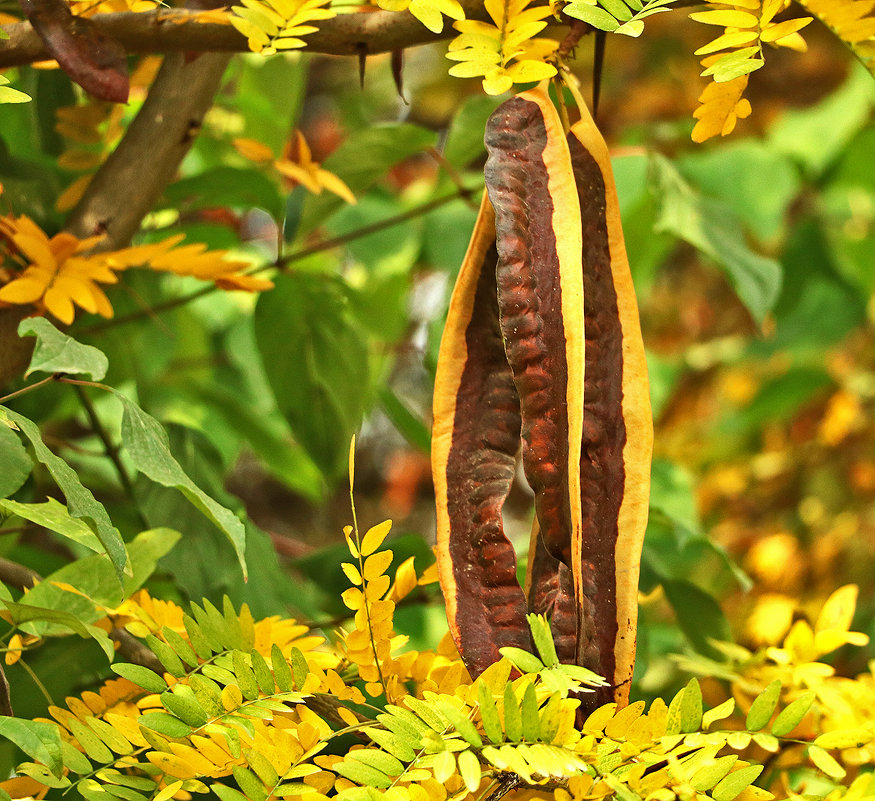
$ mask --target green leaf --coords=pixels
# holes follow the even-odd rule
[[[198,728],[205,725],[210,718],[194,697],[193,690],[189,690],[192,697],[188,697],[181,691],[167,691],[162,693],[160,697],[163,705],[169,712],[193,728]],[[187,685],[179,685],[183,688]]]
[[[159,423],[124,395],[113,390],[114,394],[121,400],[124,408],[122,423],[122,441],[136,469],[158,484],[178,489],[187,499],[225,534],[235,549],[245,580],[247,576],[245,557],[245,530],[241,521],[229,510],[208,496],[193,483],[170,452],[167,433]]]
[[[610,14],[616,19],[620,21],[629,21],[632,17],[632,13],[629,7],[623,0],[599,0],[599,4]]]
[[[85,623],[73,614],[61,610],[14,602],[0,598],[0,605],[7,609],[14,623],[26,631],[38,630],[38,623],[48,622],[70,630],[84,638],[93,638],[111,661],[115,654],[114,644],[103,629]],[[37,625],[27,625],[32,623]]]
[[[288,664],[277,644],[273,642],[271,650],[271,661],[274,680],[281,691],[292,691],[295,687],[293,683],[292,674]]]
[[[54,723],[20,719],[12,717],[0,716],[0,735],[11,741],[27,755],[47,766],[56,776],[60,776],[63,769],[63,763],[61,749],[62,743],[58,726]]]
[[[162,677],[150,669],[143,666],[125,663],[116,663],[109,667],[118,675],[131,681],[150,693],[162,693],[169,687]]]
[[[89,758],[98,763],[106,764],[113,762],[113,755],[101,738],[88,726],[78,718],[69,718],[66,724]]]
[[[780,290],[782,274],[780,266],[775,260],[761,256],[749,248],[743,235],[743,230],[731,210],[721,203],[698,194],[680,175],[675,167],[664,157],[656,156],[652,159],[654,190],[659,203],[656,231],[668,231],[694,247],[723,268],[739,297],[758,323],[762,323],[767,312],[774,306]]]
[[[476,748],[480,748],[483,744],[480,736],[473,724],[464,713],[458,710],[448,702],[442,701],[437,705],[440,711],[451,723],[458,732],[459,732],[469,745]]]
[[[379,397],[384,413],[409,444],[415,447],[423,453],[430,454],[431,446],[431,435],[429,430],[421,419],[412,413],[409,409],[391,388],[385,387],[379,391]]]
[[[373,749],[361,749],[349,753],[347,758],[355,760],[377,769],[391,777],[399,776],[404,771],[404,765],[396,758],[385,752]]]
[[[25,374],[25,378],[35,372],[78,374],[88,375],[93,381],[100,381],[105,377],[109,364],[106,355],[97,348],[80,343],[71,337],[61,332],[44,317],[30,317],[21,321],[18,327],[19,337],[35,336],[37,340],[30,364]]]
[[[33,99],[25,93],[8,86],[9,80],[0,74],[0,104],[9,103],[23,103],[28,102]],[[5,31],[0,28],[0,39],[4,39],[9,38]]]
[[[701,688],[696,678],[692,678],[684,688],[680,708],[680,732],[685,733],[695,732],[700,729],[703,717]]]
[[[538,657],[522,649],[510,646],[499,648],[501,655],[508,659],[514,666],[523,673],[535,673],[543,670],[545,666]]]
[[[249,801],[263,801],[267,798],[267,793],[260,779],[251,771],[247,768],[236,764],[232,769],[233,776]]]
[[[31,472],[33,464],[18,436],[4,422],[0,421],[0,463],[4,466],[0,476],[0,497],[5,498],[19,490],[24,484]]]
[[[280,411],[286,419],[297,441],[330,481],[345,474],[349,439],[357,431],[370,400],[371,382],[367,344],[352,318],[345,287],[332,276],[297,273],[279,278],[273,290],[260,296],[255,309],[254,322],[256,339],[268,380]]]
[[[296,689],[300,689],[303,685],[309,673],[309,667],[303,654],[298,647],[292,647],[290,654],[290,661]]]
[[[763,770],[763,765],[751,765],[731,773],[718,783],[711,792],[714,801],[731,801],[745,789],[753,783]]]
[[[233,671],[237,679],[238,685],[245,700],[253,700],[258,697],[259,693],[258,686],[254,672],[247,662],[244,654],[240,651],[235,650],[232,655],[233,663]]]
[[[688,782],[696,791],[704,792],[712,788],[724,779],[738,760],[738,755],[732,754],[716,759],[713,763],[702,768],[695,772]]]
[[[616,30],[620,24],[612,15],[603,9],[597,6],[588,4],[585,0],[573,1],[564,7],[563,12],[569,16],[583,21],[600,30],[611,32]]]
[[[527,617],[535,645],[542,660],[545,666],[549,667],[553,667],[559,664],[559,660],[555,649],[555,645],[550,625],[545,616],[541,615],[529,614]]]
[[[165,712],[155,711],[157,712],[149,712],[141,716],[139,720],[140,724],[149,729],[167,737],[175,738],[188,737],[192,732],[191,727],[176,717]]]
[[[339,775],[359,784],[381,789],[388,789],[392,784],[392,780],[383,772],[373,767],[348,759],[335,764],[332,769]]]
[[[710,595],[691,582],[678,580],[667,580],[662,582],[666,597],[676,613],[679,626],[695,650],[699,653],[714,658],[719,656],[708,640],[732,641],[732,634],[730,626],[717,601]]]
[[[504,739],[501,723],[495,703],[492,694],[485,684],[481,682],[478,685],[478,700],[483,728],[490,741],[494,744],[500,744]]]
[[[104,553],[103,547],[92,529],[80,519],[72,517],[65,506],[53,498],[48,498],[45,503],[33,504],[25,504],[10,500],[0,501],[0,508],[7,513],[27,520],[65,537],[98,553]],[[6,427],[0,424],[0,440]]]
[[[483,133],[488,119],[500,103],[502,99],[481,94],[468,97],[455,114],[450,124],[443,155],[448,162],[458,168],[464,168],[485,153]]]
[[[42,440],[39,429],[32,421],[12,410],[0,407],[0,417],[13,421],[30,441],[37,459],[47,468],[52,477],[66,497],[70,514],[84,521],[95,530],[96,535],[102,544],[114,567],[120,582],[125,571],[128,559],[124,543],[119,532],[113,525],[103,505],[96,500],[91,492],[81,484],[77,475],[68,464],[49,450]]]
[[[365,732],[371,740],[393,756],[404,762],[409,762],[413,760],[415,756],[414,747],[397,733],[376,728],[368,727]],[[420,746],[417,741],[417,748]]]
[[[180,659],[173,649],[167,644],[152,634],[149,634],[145,640],[147,646],[151,649],[162,664],[167,672],[176,678],[180,678],[186,674],[186,670]]]
[[[190,645],[179,633],[167,626],[162,626],[161,633],[163,638],[174,650],[181,660],[191,667],[198,666],[198,657]]]
[[[753,701],[746,717],[746,729],[751,732],[759,731],[766,726],[775,710],[779,699],[782,686],[781,681],[776,679],[767,686]]]
[[[534,742],[538,740],[540,736],[540,723],[537,699],[533,683],[529,682],[526,685],[520,706],[521,728],[523,739],[529,742]]]
[[[273,675],[264,658],[258,651],[252,650],[249,655],[251,665],[257,681],[260,694],[269,695],[275,692],[275,685]]]
[[[512,686],[509,684],[505,686],[503,699],[504,721],[504,730],[506,735],[506,739],[512,742],[520,742],[523,736],[522,727],[521,710]]]

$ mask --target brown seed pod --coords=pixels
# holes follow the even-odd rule
[[[646,362],[636,300],[622,232],[617,194],[607,146],[584,106],[581,120],[572,127],[568,139],[574,178],[580,198],[586,344],[582,447],[580,457],[582,532],[575,561],[579,568],[580,605],[577,662],[604,676],[611,686],[584,698],[583,707],[593,708],[608,701],[627,702],[634,664],[637,623],[637,598],[641,548],[647,521],[653,433]]]
[[[440,349],[435,381],[432,462],[437,508],[438,563],[451,631],[470,673],[475,676],[500,658],[499,647],[512,646],[532,650],[525,599],[517,578],[515,551],[503,532],[501,510],[513,479],[520,435],[519,401],[505,356],[499,327],[495,282],[496,260],[494,214],[485,193],[475,228],[454,290]]]

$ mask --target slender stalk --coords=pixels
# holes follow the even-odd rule
[[[274,262],[264,264],[247,271],[248,275],[274,269],[287,270],[290,265],[318,253],[332,249],[423,215],[455,200],[470,198],[474,191],[461,186],[456,192],[429,201],[399,214],[301,249],[278,259]],[[132,313],[90,326],[79,331],[79,335],[90,335],[160,314],[185,305],[219,290],[216,285],[211,284],[193,292]]]
[[[39,381],[8,394],[0,398],[0,404],[36,389],[44,385],[58,380],[58,375],[51,375]]]

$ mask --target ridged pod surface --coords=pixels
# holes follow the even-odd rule
[[[501,509],[512,484],[520,436],[519,400],[505,356],[499,324],[495,279],[496,259],[494,217],[488,198],[484,195],[474,232],[453,293],[439,353],[435,382],[432,463],[436,498],[438,564],[451,632],[470,672],[474,677],[500,658],[499,647],[514,646],[530,650],[532,646],[526,615],[525,597],[517,579],[515,551],[503,531]]]

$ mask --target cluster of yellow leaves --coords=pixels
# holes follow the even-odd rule
[[[458,62],[449,71],[452,76],[466,78],[481,77],[484,90],[491,95],[498,95],[510,90],[514,84],[542,81],[557,74],[556,66],[549,61],[559,45],[553,39],[535,38],[547,25],[546,19],[553,13],[548,5],[529,8],[531,0],[485,0],[485,8],[492,19],[492,23],[469,20],[456,21],[453,26],[461,32],[449,45],[448,58]]]
[[[870,0],[799,0],[799,4],[816,17],[846,43],[870,71],[875,75],[875,7]]]
[[[295,160],[284,157],[276,160],[271,150],[264,144],[255,140],[246,138],[238,138],[234,140],[234,146],[243,157],[260,165],[270,165],[281,175],[297,184],[301,185],[314,194],[320,194],[324,190],[334,193],[350,204],[357,204],[355,196],[346,184],[336,175],[322,168],[318,162],[313,161],[310,149],[301,131],[296,131],[295,145],[293,149],[297,156]]]
[[[306,43],[301,37],[319,30],[311,23],[332,18],[337,14],[327,6],[329,0],[241,0],[242,5],[232,7],[231,24],[243,35],[247,37],[250,50],[267,56],[278,51],[302,48]]]
[[[162,4],[157,0],[71,0],[70,7],[74,15],[87,17],[103,13],[126,12],[144,12],[153,10]]]
[[[443,14],[458,22],[465,19],[464,11],[458,0],[376,0],[377,5],[384,10],[393,11],[409,10],[425,27],[435,33],[440,33],[443,29]]]
[[[118,283],[117,273],[132,267],[144,267],[212,281],[220,288],[230,290],[260,291],[274,286],[267,280],[243,274],[239,271],[249,266],[247,262],[225,258],[227,251],[208,251],[202,243],[178,246],[184,237],[178,234],[158,243],[138,246],[111,252],[94,252],[102,237],[97,236],[82,240],[64,231],[50,238],[27,216],[2,216],[0,220],[0,237],[5,239],[10,256],[22,264],[22,270],[4,268],[5,283],[0,289],[0,302],[16,305],[34,305],[39,313],[49,312],[62,323],[71,324],[75,315],[75,306],[108,318],[113,315],[112,305],[99,285]]]
[[[706,87],[699,99],[700,105],[694,114],[698,121],[692,133],[693,141],[700,142],[719,134],[725,136],[733,130],[738,119],[747,117],[751,111],[749,102],[743,98],[749,74],[763,65],[763,43],[803,51],[806,44],[798,32],[813,20],[810,16],[776,22],[774,18],[789,5],[789,0],[732,0],[731,3],[709,3],[709,10],[690,14],[691,18],[699,22],[722,27],[725,32],[694,52],[702,57],[703,75],[712,77],[713,82]]]

